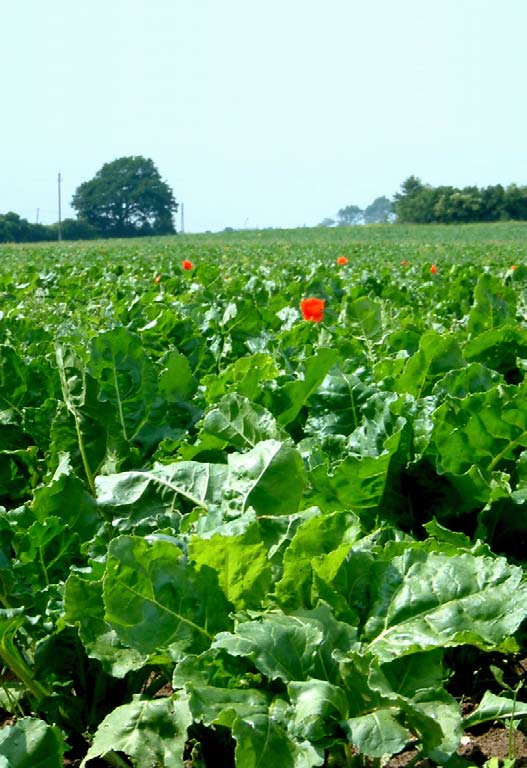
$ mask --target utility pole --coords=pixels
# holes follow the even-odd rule
[[[181,203],[181,218],[180,231],[183,235],[184,231],[184,203]]]
[[[36,213],[36,224],[40,223],[39,222],[39,210],[41,209],[37,208]]]
[[[62,239],[62,231],[61,210],[61,183],[62,179],[60,171],[58,174],[58,240],[61,241]]]

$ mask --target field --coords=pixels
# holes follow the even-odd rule
[[[0,711],[0,768],[130,766],[141,768],[294,768],[399,765],[409,761],[463,768],[503,754],[466,748],[488,732],[504,737],[509,768],[523,755],[522,718],[526,718],[527,582],[527,223],[404,228],[394,225],[332,229],[244,232],[121,241],[0,247]]]

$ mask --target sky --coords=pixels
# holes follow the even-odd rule
[[[527,46],[527,0],[300,0],[47,0],[19,0],[3,4],[1,17],[0,212],[14,211],[28,220],[49,223],[58,221],[58,177],[61,173],[62,218],[76,215],[69,205],[77,186],[93,177],[103,164],[126,155],[150,157],[184,209],[185,232],[242,228],[314,226],[348,204],[365,207],[380,195],[393,196],[411,173],[430,185],[527,184]]]

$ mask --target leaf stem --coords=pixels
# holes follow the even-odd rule
[[[11,671],[19,679],[38,702],[50,695],[50,693],[42,684],[35,680],[31,671],[14,644],[12,636],[16,630],[16,627],[5,630],[0,640],[0,656]]]

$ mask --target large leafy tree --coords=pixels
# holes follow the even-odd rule
[[[366,207],[363,213],[365,223],[369,224],[372,223],[379,223],[388,222],[393,215],[393,204],[386,196],[382,196],[376,198],[371,204]]]
[[[104,236],[126,236],[148,234],[168,234],[174,232],[173,214],[177,211],[177,205],[171,189],[162,179],[152,160],[141,156],[131,156],[117,159],[109,163],[104,164],[92,179],[81,184],[77,189],[72,200],[72,207],[76,210],[78,217],[94,227]]]
[[[349,205],[340,209],[337,214],[337,219],[339,226],[349,226],[361,223],[363,219],[363,213],[362,209],[355,205]]]

